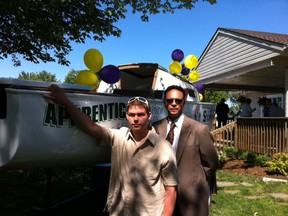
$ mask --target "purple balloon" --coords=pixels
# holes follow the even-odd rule
[[[172,53],[172,55],[171,55],[173,60],[176,61],[181,62],[183,60],[184,56],[184,55],[183,51],[179,49],[175,49]]]
[[[196,83],[196,88],[198,92],[202,92],[204,88],[203,84],[199,83],[197,85]]]
[[[105,82],[109,84],[113,84],[119,81],[121,77],[121,75],[120,71],[118,67],[113,65],[107,65],[102,68],[99,73],[100,78]]]
[[[188,75],[190,73],[190,69],[186,68],[185,64],[182,64],[182,69],[181,74],[184,75]]]

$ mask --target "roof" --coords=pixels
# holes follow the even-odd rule
[[[202,83],[206,89],[229,90],[251,90],[282,93],[284,92],[285,86],[285,71],[288,66],[288,54],[287,50],[288,40],[288,35],[282,34],[245,30],[226,28],[218,28],[203,52],[199,60],[197,68],[200,74],[200,78],[193,84]]]
[[[286,45],[288,44],[288,35],[284,34],[271,33],[267,32],[252,31],[248,30],[242,30],[238,29],[226,28],[226,30],[239,33],[245,35],[256,38],[261,39],[268,41],[277,43],[281,44]],[[225,29],[224,27],[223,29]]]

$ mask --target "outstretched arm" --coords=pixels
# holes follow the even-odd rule
[[[103,130],[102,127],[96,124],[85,114],[80,111],[67,97],[63,89],[61,89],[58,85],[54,84],[53,84],[48,87],[48,89],[52,92],[49,94],[45,94],[43,95],[45,99],[51,100],[55,103],[61,106],[64,106],[65,108],[69,113],[71,117],[78,127],[84,132],[96,138],[96,139],[100,139],[102,134],[103,134]]]

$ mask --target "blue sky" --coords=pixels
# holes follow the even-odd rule
[[[72,44],[73,50],[67,57],[71,63],[70,66],[62,66],[55,63],[46,63],[35,64],[22,60],[22,66],[18,67],[14,67],[10,58],[4,60],[0,60],[0,77],[10,77],[17,78],[21,71],[30,72],[38,72],[45,70],[56,75],[57,79],[63,81],[68,72],[73,69],[78,70],[83,70],[87,69],[84,63],[83,57],[85,52],[89,49],[93,48],[97,49],[102,53],[104,60],[103,66],[110,64],[117,65],[123,64],[144,62],[149,63],[158,63],[165,68],[169,68],[169,65],[172,61],[171,54],[173,50],[180,49],[184,52],[184,56],[194,54],[199,58],[216,31],[218,27],[241,29],[259,31],[275,33],[288,34],[288,0],[218,0],[217,4],[211,5],[200,0],[191,11],[185,10],[178,11],[173,14],[161,14],[150,16],[149,22],[142,22],[140,18],[139,14],[127,14],[126,18],[115,25],[122,30],[121,38],[109,37],[103,42],[88,40],[83,44]]]

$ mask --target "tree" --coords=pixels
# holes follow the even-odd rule
[[[70,43],[73,41],[77,43],[84,43],[86,38],[92,38],[97,41],[104,41],[106,36],[112,36],[121,37],[121,30],[113,24],[124,18],[128,7],[131,8],[133,13],[140,12],[142,21],[149,21],[149,15],[154,15],[160,13],[172,13],[176,10],[181,9],[187,9],[191,10],[199,0],[162,0],[153,1],[139,0],[117,0],[113,1],[107,0],[24,0],[0,0],[0,59],[4,59],[11,55],[14,66],[20,66],[21,62],[18,57],[22,56],[26,60],[34,63],[45,62],[54,62],[57,60],[59,64],[68,66],[70,63],[65,57],[72,49]],[[203,0],[212,4],[216,3],[216,0]]]
[[[237,91],[232,91],[230,92],[229,93],[229,97],[231,104],[231,111],[232,109],[234,113],[237,113],[240,109],[241,111],[241,108],[246,99],[246,97],[247,96],[243,95],[243,92]]]
[[[23,71],[19,74],[18,79],[25,80],[34,80],[38,81],[53,82],[60,82],[60,81],[56,79],[56,75],[43,70],[44,71],[42,71],[38,73],[30,72],[32,73],[27,73]]]
[[[206,90],[205,93],[205,101],[217,104],[218,103],[222,100],[220,99],[223,98],[226,100],[228,97],[228,92],[224,91],[218,91]]]
[[[73,69],[72,70],[68,72],[68,73],[65,77],[64,83],[71,84],[75,84],[77,83],[76,80],[78,72],[79,71],[77,71]]]

